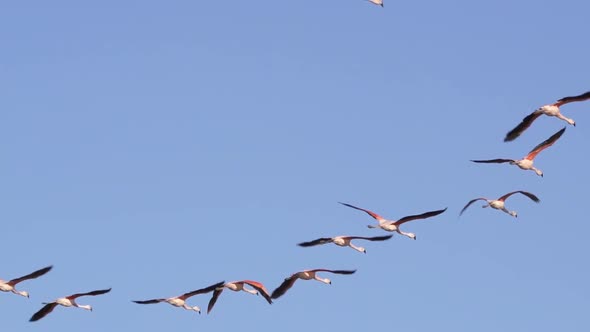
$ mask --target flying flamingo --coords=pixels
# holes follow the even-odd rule
[[[313,279],[327,284],[331,284],[331,280],[327,278],[321,278],[316,275],[317,272],[327,272],[335,274],[343,274],[348,275],[352,274],[356,272],[356,270],[340,270],[318,269],[314,269],[312,270],[308,270],[297,272],[286,278],[273,292],[271,296],[272,299],[276,299],[286,293],[294,284],[297,279],[309,280]]]
[[[330,238],[320,238],[312,241],[299,243],[298,245],[302,247],[308,247],[330,243],[333,243],[339,246],[343,247],[348,246],[362,253],[366,253],[366,249],[362,247],[356,246],[350,242],[356,239],[361,239],[371,241],[384,241],[389,239],[394,235],[388,235],[386,236],[367,237],[355,236],[338,236]]]
[[[0,279],[0,291],[7,292],[11,292],[15,294],[20,295],[24,297],[29,297],[29,293],[26,291],[19,291],[14,288],[19,283],[26,280],[33,279],[37,278],[45,274],[51,270],[53,266],[48,266],[24,276],[10,280],[11,281],[5,281]]]
[[[382,7],[384,6],[383,4],[383,0],[366,0],[376,5],[378,5]]]
[[[236,292],[243,291],[248,293],[257,295],[261,294],[268,303],[272,305],[272,299],[268,292],[262,283],[250,280],[244,280],[240,281],[229,282],[216,288],[214,292],[212,297],[209,302],[207,312],[208,313],[212,310],[218,298],[221,294],[225,288],[229,289]],[[249,289],[244,286],[249,285],[255,289]]]
[[[142,301],[132,301],[139,304],[153,304],[162,302],[166,302],[176,307],[181,307],[187,310],[192,310],[196,312],[201,313],[201,309],[197,306],[191,307],[186,304],[186,300],[191,297],[196,295],[208,293],[216,289],[224,284],[224,280],[220,282],[207,287],[186,293],[176,297],[155,299]]]
[[[399,226],[405,223],[413,220],[424,219],[436,216],[446,211],[447,208],[440,210],[432,211],[428,212],[418,215],[413,215],[404,217],[396,221],[386,219],[375,213],[371,211],[348,204],[339,202],[340,204],[365,212],[378,221],[379,224],[377,226],[371,225],[366,226],[369,228],[380,228],[387,231],[392,232],[396,232],[400,234],[408,237],[412,239],[416,240],[416,235],[413,233],[407,233],[400,230]]]
[[[524,191],[514,191],[504,195],[496,200],[492,200],[485,198],[477,198],[472,200],[468,202],[462,210],[461,209],[460,215],[473,203],[479,200],[483,200],[487,202],[487,204],[482,206],[482,208],[490,207],[496,209],[501,210],[510,215],[517,218],[517,211],[510,211],[505,208],[505,200],[509,197],[514,194],[519,193],[524,195],[532,200],[537,203],[540,201],[538,197],[531,193]]]
[[[566,128],[565,127],[559,131],[546,140],[539,144],[530,151],[527,156],[519,160],[507,159],[476,160],[471,160],[472,162],[479,163],[508,163],[511,165],[515,165],[524,170],[532,170],[538,175],[542,177],[543,176],[543,172],[533,166],[534,159],[540,152],[554,144],[561,136],[565,132]]]
[[[590,99],[590,90],[580,95],[565,97],[552,104],[542,106],[524,118],[521,123],[509,132],[507,134],[504,140],[506,142],[515,140],[518,137],[540,116],[544,114],[548,116],[554,116],[570,124],[575,126],[575,121],[562,115],[560,112],[560,106],[567,104],[567,103],[583,101]]]
[[[47,315],[52,312],[57,305],[60,305],[66,307],[75,307],[80,308],[91,311],[94,309],[89,305],[81,305],[77,304],[75,300],[79,297],[86,296],[95,296],[104,294],[110,292],[112,288],[108,288],[110,289],[98,290],[85,293],[79,293],[68,296],[67,297],[59,298],[52,302],[48,303],[42,303],[46,305],[35,313],[30,319],[31,322],[39,320]]]

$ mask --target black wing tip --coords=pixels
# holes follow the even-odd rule
[[[50,266],[47,266],[39,270],[39,271],[43,271],[45,273],[51,271],[53,267],[53,265],[48,265]]]
[[[354,269],[352,270],[333,270],[332,273],[340,274],[344,274],[348,275],[353,274],[358,270]]]
[[[271,297],[271,299],[275,300],[279,298],[285,294],[286,292],[286,290],[278,289],[281,287],[279,286],[280,287],[276,289],[272,292]]]
[[[216,283],[211,286],[214,286],[219,287],[225,284],[225,280],[223,280],[221,281]]]
[[[297,279],[292,276],[285,278],[283,282],[273,291],[271,295],[271,299],[277,299],[285,294],[294,284],[296,280]]]
[[[393,237],[392,233],[391,235],[378,236],[371,238],[374,240],[380,241],[383,240],[387,240]]]
[[[108,293],[113,289],[111,288],[107,288],[109,289],[105,289],[93,291],[85,294],[86,295],[94,296],[101,295]]]
[[[520,136],[520,134],[518,135],[513,135],[507,134],[505,138],[504,137],[504,142],[509,142],[513,141],[519,136]]]

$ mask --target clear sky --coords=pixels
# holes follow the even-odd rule
[[[556,144],[537,156],[536,163],[545,173],[544,178],[508,165],[476,165],[470,159],[519,158],[567,123],[543,116],[515,142],[503,143],[504,135],[536,107],[589,90],[589,1],[386,1],[384,9],[361,0],[267,1],[95,1],[8,1],[0,5],[0,175],[2,279],[11,279],[53,263],[54,269],[43,277],[18,285],[31,293],[31,299],[0,293],[1,331],[158,331],[162,330],[243,331],[359,330],[440,331],[588,331],[590,226],[586,215],[590,130],[590,102],[569,104],[561,110],[576,121]],[[223,280],[258,279],[271,291],[293,272],[311,268],[358,269],[353,276],[329,275],[332,285],[302,280],[272,305],[251,294],[224,291],[211,314],[199,315],[164,304],[139,306],[130,301],[173,296]],[[392,219],[447,207],[447,212],[435,218],[405,224],[403,229],[418,234],[416,241],[396,235],[388,242],[366,243],[367,255],[332,245],[300,249],[295,243],[334,235],[385,235],[384,231],[365,227],[374,221],[363,213],[337,204],[341,201],[364,207]],[[60,307],[38,323],[27,322],[43,302],[74,293],[112,287],[111,294],[78,300],[94,306],[94,312]],[[469,199],[480,196],[494,198],[519,188],[539,195],[539,205],[519,195],[506,202],[519,218],[475,205],[458,218],[459,211]],[[206,308],[210,295],[193,297],[188,303]]]

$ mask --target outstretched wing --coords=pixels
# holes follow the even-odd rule
[[[476,163],[500,163],[515,162],[515,160],[511,159],[493,159],[489,160],[469,160]]]
[[[31,317],[29,321],[32,322],[37,321],[44,317],[53,311],[53,310],[57,305],[57,303],[53,302],[47,304],[38,311]]]
[[[272,299],[276,299],[283,295],[293,286],[295,282],[298,278],[297,278],[296,274],[294,274],[287,278],[272,292],[271,297]]]
[[[107,289],[101,290],[97,290],[85,293],[79,293],[71,295],[65,298],[71,299],[75,299],[82,296],[94,296],[101,295],[107,293],[111,291],[111,288]]]
[[[509,197],[514,194],[518,193],[522,194],[526,196],[535,202],[540,202],[540,199],[532,193],[524,191],[515,191],[508,193],[499,198],[498,200],[503,201],[504,201]]]
[[[572,102],[584,101],[590,99],[590,91],[589,91],[580,95],[574,96],[570,96],[559,99],[554,105],[559,107],[559,106]]]
[[[138,304],[153,304],[162,302],[166,300],[167,299],[151,299],[153,300],[136,301],[131,301]]]
[[[420,219],[424,219],[439,215],[447,210],[447,208],[445,208],[445,209],[427,212],[422,214],[418,215],[407,216],[400,219],[394,223],[397,226],[410,221]]]
[[[299,243],[298,245],[302,247],[308,247],[312,246],[321,245],[333,242],[333,239],[331,238],[320,238],[312,241]]]
[[[218,288],[220,289],[215,289],[211,298],[208,304],[207,313],[208,315],[210,312],[213,308],[218,298],[221,294],[223,292],[224,288]]]
[[[513,129],[509,132],[507,134],[504,140],[505,142],[512,141],[521,135],[521,134],[543,113],[538,110],[536,110],[524,118],[520,124],[519,124]]]
[[[178,297],[184,300],[190,297],[195,295],[208,293],[217,289],[218,288],[223,287],[225,281],[222,281],[204,288],[189,292]]]
[[[341,204],[354,209],[362,211],[368,214],[375,219],[381,222],[382,221],[386,221],[384,218],[377,214],[369,210],[368,210],[361,208],[345,203],[339,202]]]
[[[484,198],[478,198],[474,199],[468,202],[461,211],[460,214],[461,216],[462,214],[470,205],[479,200],[487,200]]]
[[[243,282],[249,285],[258,291],[265,299],[269,304],[272,304],[272,300],[270,295],[263,284],[255,281],[249,280],[244,280]]]
[[[13,286],[25,280],[34,279],[43,275],[50,271],[52,268],[52,266],[48,266],[46,267],[41,269],[24,276],[10,280],[7,284]]]
[[[384,241],[389,239],[394,235],[388,235],[384,236],[367,237],[355,236],[349,236],[348,238],[352,240],[355,239],[359,239],[371,241]]]
[[[565,131],[567,127],[564,127],[549,138],[541,143],[534,147],[525,158],[529,160],[533,160],[540,152],[554,144],[562,135]]]

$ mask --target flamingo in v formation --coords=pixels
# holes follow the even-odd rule
[[[564,127],[546,140],[536,146],[523,158],[519,160],[509,159],[502,159],[480,160],[471,160],[472,162],[479,163],[508,163],[511,165],[515,165],[524,170],[532,170],[539,176],[543,177],[543,172],[533,166],[533,162],[535,158],[540,152],[554,144],[562,135],[565,131],[567,127]]]
[[[327,278],[322,278],[316,275],[319,272],[326,272],[336,274],[350,275],[356,272],[356,270],[341,270],[319,269],[314,269],[310,270],[306,270],[297,272],[286,278],[272,293],[271,298],[276,299],[280,297],[286,293],[295,283],[297,279],[308,280],[316,280],[322,282],[326,284],[331,284],[331,280]]]
[[[465,210],[472,204],[477,201],[482,200],[487,202],[487,204],[483,205],[482,208],[490,207],[496,209],[500,210],[514,217],[517,217],[517,211],[510,211],[505,208],[505,200],[514,194],[519,193],[527,197],[537,203],[540,201],[537,196],[529,192],[518,190],[519,191],[514,191],[506,194],[495,200],[481,197],[470,200],[464,207],[459,214],[462,215]]]
[[[590,91],[589,91],[579,95],[564,97],[552,104],[542,106],[524,118],[517,126],[507,133],[504,140],[505,142],[512,141],[519,137],[538,117],[542,115],[553,116],[565,121],[569,124],[575,126],[575,121],[562,115],[559,108],[567,103],[584,101],[590,99]]]
[[[52,302],[42,304],[46,304],[30,318],[31,322],[37,321],[44,317],[53,311],[56,306],[59,305],[66,307],[75,307],[91,311],[93,310],[92,306],[88,305],[83,305],[77,304],[76,299],[83,296],[95,296],[105,294],[111,291],[111,287],[110,289],[99,290],[83,293],[79,293],[56,299]]]
[[[48,266],[21,277],[6,281],[0,279],[0,291],[7,292],[11,292],[18,295],[29,298],[29,293],[26,291],[19,291],[15,289],[16,285],[23,281],[37,278],[49,272],[52,268],[52,266]]]
[[[338,202],[341,204],[351,208],[365,212],[378,221],[378,225],[368,225],[367,228],[380,228],[387,231],[392,232],[397,232],[397,233],[408,237],[412,239],[416,240],[417,236],[413,233],[401,231],[399,227],[405,223],[413,220],[424,219],[436,216],[446,211],[447,208],[439,210],[423,213],[419,215],[413,215],[404,217],[396,221],[388,220],[373,212],[369,210],[361,208],[346,203]]]
[[[196,312],[201,313],[200,307],[196,306],[191,307],[186,304],[186,300],[191,297],[196,295],[209,293],[215,290],[219,287],[223,286],[225,280],[217,283],[210,286],[189,292],[183,294],[175,297],[168,298],[150,299],[152,300],[132,301],[138,304],[153,304],[162,302],[166,302],[176,307],[180,307],[186,310],[191,310]]]
[[[210,300],[208,304],[207,313],[209,314],[213,308],[219,297],[225,288],[229,289],[236,292],[243,291],[252,294],[257,295],[261,294],[266,301],[270,304],[272,304],[271,296],[262,283],[256,281],[248,280],[229,282],[216,287]],[[247,285],[253,287],[253,289],[250,289],[244,286]]]
[[[348,246],[357,251],[364,253],[366,253],[366,249],[355,245],[350,241],[357,239],[372,241],[384,241],[389,239],[394,235],[388,235],[386,236],[365,237],[359,236],[339,236],[328,238],[320,238],[310,241],[297,244],[302,247],[308,247],[332,243],[339,246],[343,247]]]

